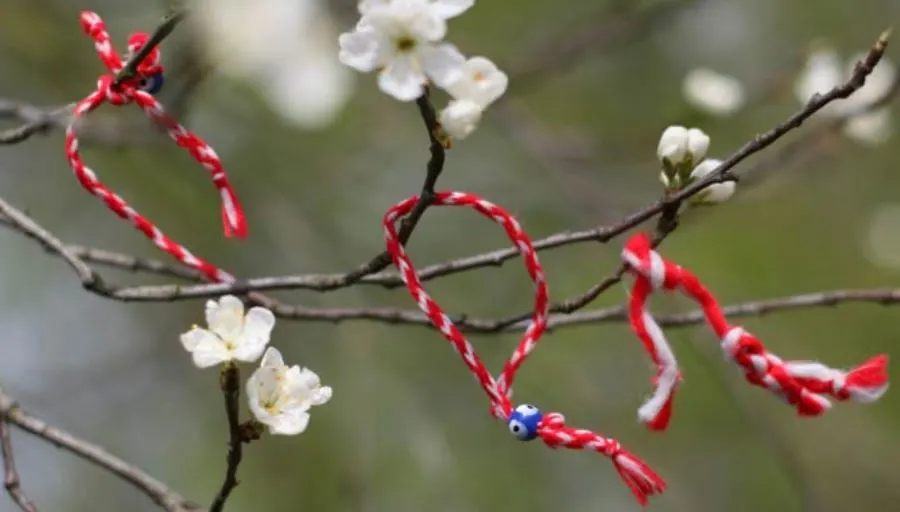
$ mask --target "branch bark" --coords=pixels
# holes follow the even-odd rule
[[[203,511],[204,509],[187,500],[163,483],[136,466],[121,459],[99,446],[77,437],[59,428],[49,425],[44,421],[20,408],[12,397],[0,387],[0,420],[42,439],[83,459],[121,478],[140,490],[166,511],[173,512]]]
[[[229,496],[239,483],[237,474],[243,455],[243,436],[239,418],[240,376],[239,369],[233,364],[229,364],[222,372],[220,379],[220,386],[223,394],[229,434],[226,475],[222,485],[208,512],[222,512]]]
[[[24,512],[38,512],[37,507],[21,488],[21,483],[15,461],[7,419],[0,418],[0,455],[2,453],[4,473],[4,486],[12,501]]]

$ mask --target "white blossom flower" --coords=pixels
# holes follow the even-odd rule
[[[468,99],[463,99],[459,100],[452,100],[445,109],[441,111],[439,118],[441,125],[448,135],[456,139],[462,140],[474,131],[482,116],[483,108],[480,104]]]
[[[474,0],[430,0],[435,14],[444,19],[449,19],[460,15],[466,11],[474,5]],[[360,0],[358,4],[358,11],[363,15],[372,10],[373,7],[386,5],[394,0]]]
[[[508,84],[508,76],[502,71],[490,60],[484,57],[478,56],[467,60],[463,66],[461,76],[446,87],[447,92],[458,100],[470,100],[485,108],[498,99],[506,91]]]
[[[717,204],[727,201],[735,193],[736,185],[734,181],[726,181],[726,182],[711,184],[700,192],[691,197],[689,201],[693,204]],[[723,161],[715,159],[705,159],[695,167],[690,176],[696,180],[701,179],[717,168]]]
[[[443,39],[446,33],[446,23],[436,2],[428,0],[392,0],[368,7],[354,30],[343,34],[339,37],[340,49],[339,58],[342,63],[361,72],[378,71],[378,83],[382,91],[401,101],[412,101],[423,94],[425,84],[430,81],[442,88],[460,78],[465,59],[455,46],[446,43],[436,44]]]
[[[686,100],[696,108],[713,115],[720,116],[727,116],[739,110],[745,104],[745,92],[742,83],[733,77],[716,72],[710,69],[700,68],[690,71],[686,76],[682,85],[682,91]]]
[[[710,139],[704,132],[696,128],[688,129],[682,126],[670,126],[663,133],[659,141],[657,153],[659,158],[664,165],[680,166],[685,165],[693,165],[703,159],[709,147]]]
[[[180,340],[185,349],[192,354],[193,362],[197,367],[204,368],[234,360],[248,362],[258,360],[270,340],[270,335],[275,323],[275,318],[270,310],[260,307],[254,307],[245,313],[243,303],[236,297],[229,294],[220,298],[218,302],[210,300],[206,305],[206,319],[208,330],[196,326],[181,335]]]
[[[453,138],[462,140],[472,133],[480,121],[484,110],[504,93],[508,85],[508,77],[489,59],[480,56],[468,59],[462,67],[462,72],[458,79],[447,85],[446,90],[454,99],[450,101],[447,107],[441,111],[439,119],[445,131]]]
[[[199,48],[220,75],[241,81],[257,89],[276,114],[305,129],[322,129],[335,120],[349,100],[355,88],[356,75],[338,60],[337,28],[325,0],[198,0],[191,6],[198,12],[195,18]]]
[[[251,375],[246,384],[249,406],[256,419],[268,427],[271,434],[286,435],[296,435],[304,432],[308,425],[310,417],[309,411],[312,406],[322,405],[328,402],[332,395],[332,388],[321,385],[319,377],[311,370],[294,365],[289,367],[284,364],[281,353],[273,347],[269,347],[263,356],[260,367]]]
[[[897,71],[892,62],[883,58],[866,79],[865,84],[848,98],[836,101],[825,107],[821,112],[831,116],[850,116],[844,126],[844,133],[858,142],[869,144],[886,143],[893,131],[889,111],[886,107],[880,107],[870,111],[864,111],[868,106],[884,97],[893,86]],[[844,69],[839,55],[831,49],[823,47],[811,53],[794,86],[795,95],[800,102],[805,103],[815,94],[823,94],[840,85],[850,76],[857,61],[863,58],[865,54],[859,54],[850,59]]]
[[[841,83],[843,76],[840,56],[831,49],[823,47],[809,54],[804,67],[794,85],[794,94],[801,103],[806,103],[816,94],[824,94]]]

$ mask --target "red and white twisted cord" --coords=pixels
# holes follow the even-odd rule
[[[103,20],[93,12],[85,11],[80,15],[83,31],[94,40],[96,51],[109,72],[98,79],[96,90],[75,105],[71,121],[67,127],[65,145],[68,162],[80,184],[89,192],[105,202],[108,208],[122,218],[128,220],[157,246],[183,263],[202,272],[206,278],[218,282],[229,282],[235,280],[232,276],[194,255],[167,236],[149,220],[130,207],[127,202],[104,185],[92,170],[85,165],[79,153],[75,125],[78,120],[105,103],[120,107],[134,101],[147,116],[164,127],[172,139],[181,147],[187,150],[196,161],[211,173],[213,181],[221,197],[223,221],[226,236],[246,237],[247,227],[242,208],[229,182],[221,162],[214,150],[205,142],[165,113],[164,109],[154,96],[138,88],[141,80],[161,72],[159,48],[154,48],[138,66],[136,76],[114,86],[115,76],[125,65],[112,45]],[[130,54],[139,51],[150,39],[145,32],[130,35],[128,46]]]
[[[618,442],[587,430],[567,426],[562,415],[558,413],[543,414],[532,406],[524,404],[514,408],[511,402],[512,386],[516,374],[545,331],[548,316],[549,298],[545,275],[531,240],[514,217],[503,208],[473,194],[458,192],[438,192],[432,204],[436,206],[467,206],[500,224],[521,255],[535,288],[535,303],[531,323],[504,367],[499,378],[495,380],[482,362],[474,348],[439,305],[427,294],[412,263],[398,237],[396,222],[412,211],[420,198],[414,196],[400,202],[386,212],[383,220],[387,250],[414,300],[444,337],[450,342],[485,392],[490,402],[492,415],[508,423],[511,433],[524,442],[539,437],[547,446],[592,451],[605,455],[612,460],[618,473],[640,503],[645,504],[648,496],[660,493],[666,488],[665,482],[645,463],[621,447]]]
[[[801,416],[819,416],[831,408],[829,396],[840,401],[851,400],[866,403],[878,400],[888,389],[887,356],[883,354],[872,358],[856,368],[846,371],[831,368],[817,362],[807,361],[784,361],[767,350],[759,339],[739,327],[728,323],[717,300],[695,275],[685,268],[666,260],[653,250],[650,238],[643,232],[632,237],[626,244],[621,257],[635,277],[629,309],[629,318],[632,329],[644,343],[658,367],[655,392],[639,411],[639,418],[652,428],[662,430],[667,424],[679,374],[677,364],[664,334],[647,310],[646,301],[652,291],[659,289],[670,291],[678,290],[698,304],[704,313],[707,323],[719,339],[725,355],[743,369],[747,382],[768,389],[794,407]]]

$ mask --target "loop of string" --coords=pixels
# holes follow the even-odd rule
[[[563,415],[553,412],[544,414],[532,405],[524,404],[514,408],[511,402],[513,380],[521,366],[536,346],[546,328],[549,303],[548,290],[544,272],[531,241],[516,219],[503,208],[473,194],[458,192],[438,192],[433,202],[433,206],[467,206],[502,226],[510,240],[522,256],[526,268],[535,288],[534,311],[529,325],[497,379],[492,376],[471,344],[442,309],[426,292],[412,263],[398,237],[396,222],[412,211],[419,199],[416,195],[396,204],[385,213],[383,220],[386,247],[413,299],[442,335],[452,345],[488,397],[491,413],[508,424],[509,430],[520,440],[527,441],[538,437],[550,448],[564,447],[570,449],[594,451],[610,458],[620,476],[641,504],[646,504],[648,496],[663,492],[667,485],[648,465],[621,447],[618,442],[588,430],[566,426]]]
[[[752,384],[769,390],[794,407],[800,416],[819,416],[831,408],[828,396],[840,401],[851,400],[866,403],[875,401],[885,393],[888,387],[887,355],[879,355],[848,371],[837,370],[814,361],[784,361],[767,350],[759,339],[737,326],[728,323],[717,300],[695,275],[688,270],[665,259],[653,250],[649,236],[641,233],[632,237],[626,244],[622,252],[622,259],[635,279],[629,305],[629,321],[634,332],[641,340],[657,367],[654,393],[639,410],[639,419],[652,429],[664,431],[670,418],[675,391],[680,377],[677,362],[662,330],[649,312],[646,302],[653,291],[660,289],[667,291],[678,290],[698,304],[704,313],[708,325],[720,340],[723,353],[743,370],[746,380]]]
[[[121,218],[128,220],[158,247],[183,263],[200,271],[207,279],[217,282],[230,282],[234,280],[232,276],[190,253],[187,249],[172,240],[150,221],[136,211],[122,198],[110,190],[83,161],[79,152],[75,126],[77,121],[106,102],[117,107],[134,102],[152,120],[164,128],[177,145],[183,148],[204,168],[209,172],[221,198],[223,222],[226,236],[246,237],[247,227],[243,210],[230,184],[222,164],[216,153],[207,143],[174,120],[152,94],[141,89],[142,83],[163,73],[159,48],[154,48],[137,67],[135,76],[116,85],[114,76],[124,68],[124,62],[111,43],[103,21],[96,13],[86,11],[81,14],[81,23],[84,33],[93,39],[96,51],[109,73],[99,77],[96,90],[75,105],[71,121],[66,129],[65,140],[67,160],[78,181],[88,192],[104,201],[108,208]],[[149,35],[137,32],[129,37],[128,45],[129,53],[135,53],[148,43]]]

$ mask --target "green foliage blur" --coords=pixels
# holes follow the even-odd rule
[[[527,121],[505,122],[489,113],[479,130],[452,148],[439,188],[476,192],[515,212],[533,237],[610,223],[660,197],[656,140],[670,123],[700,126],[713,138],[710,156],[724,157],[798,108],[789,84],[736,116],[718,120],[693,111],[681,97],[681,78],[693,67],[704,66],[739,77],[752,91],[793,70],[813,40],[828,39],[846,56],[866,49],[900,12],[893,1],[688,1],[641,33],[587,51],[571,66],[511,83],[506,103]],[[288,362],[311,367],[336,391],[331,403],[313,410],[310,428],[298,438],[266,437],[247,447],[238,487],[228,505],[230,512],[359,511],[621,511],[638,509],[606,459],[596,455],[520,444],[489,416],[486,399],[451,349],[432,329],[354,321],[340,322],[278,322],[273,340]],[[374,76],[358,75],[355,96],[330,127],[314,132],[292,126],[249,85],[213,73],[187,103],[182,120],[210,142],[223,158],[249,216],[251,234],[245,242],[223,239],[216,196],[203,171],[169,141],[148,131],[136,109],[103,109],[96,118],[144,128],[145,141],[131,145],[85,144],[85,159],[111,187],[194,252],[242,276],[346,271],[382,250],[381,214],[389,205],[419,191],[428,156],[427,139],[413,104],[402,104],[377,91]],[[642,348],[624,323],[565,328],[549,334],[520,374],[515,399],[565,413],[568,421],[615,437],[666,477],[671,488],[650,509],[670,511],[810,511],[893,510],[898,502],[900,402],[892,392],[874,405],[839,404],[824,417],[806,421],[770,394],[745,384],[739,372],[724,361],[711,334],[701,326],[668,330],[685,374],[671,428],[664,434],[648,432],[635,419],[652,373]],[[203,301],[121,304],[86,294],[63,263],[7,229],[0,234],[0,316],[7,333],[0,342],[0,380],[29,410],[134,462],[192,499],[208,505],[224,476],[227,433],[216,370],[196,370],[178,342],[178,334],[202,320]],[[872,235],[873,220],[883,208],[900,201],[897,136],[882,146],[866,147],[834,135],[801,161],[777,162],[778,148],[816,126],[815,120],[737,170],[773,158],[776,163],[739,186],[735,199],[721,207],[690,210],[663,249],[668,257],[695,270],[726,303],[832,289],[897,286],[900,270],[870,258],[872,243],[900,245],[900,220]],[[88,94],[102,68],[78,24],[78,11],[93,8],[105,18],[116,42],[134,30],[152,28],[167,7],[162,2],[4,0],[0,16],[0,97],[42,106],[59,106]],[[169,260],[79,187],[66,165],[61,132],[53,132],[0,150],[1,195],[69,242]],[[503,68],[527,65],[554,45],[552,36],[592,23],[615,39],[635,12],[667,0],[574,2],[543,0],[479,0],[470,12],[450,22],[449,38],[466,53],[488,55]],[[740,320],[781,356],[851,366],[878,352],[893,352],[900,311],[875,305],[847,305]],[[46,511],[156,511],[155,506],[124,482],[15,431],[24,488]],[[517,259],[499,268],[481,269],[428,283],[429,290],[450,311],[495,317],[528,309],[530,285]],[[408,246],[415,261],[427,264],[506,246],[501,230],[468,212],[440,208],[427,213]],[[577,295],[616,269],[621,238],[606,245],[583,244],[541,253],[555,300]],[[404,291],[363,286],[328,293],[280,292],[272,295],[309,307],[416,307]],[[472,337],[484,359],[497,370],[514,346],[515,334]],[[185,24],[162,48],[167,63],[186,50],[192,26]],[[107,280],[118,284],[163,283],[169,280],[104,270]],[[657,297],[654,310],[670,313],[691,308],[683,297]],[[341,30],[351,27],[352,1],[332,4]],[[588,307],[622,304],[626,291],[617,285]],[[536,127],[538,144],[522,143],[521,130]],[[0,498],[0,512],[14,511],[12,503]],[[167,87],[176,89],[182,77],[169,75]]]

